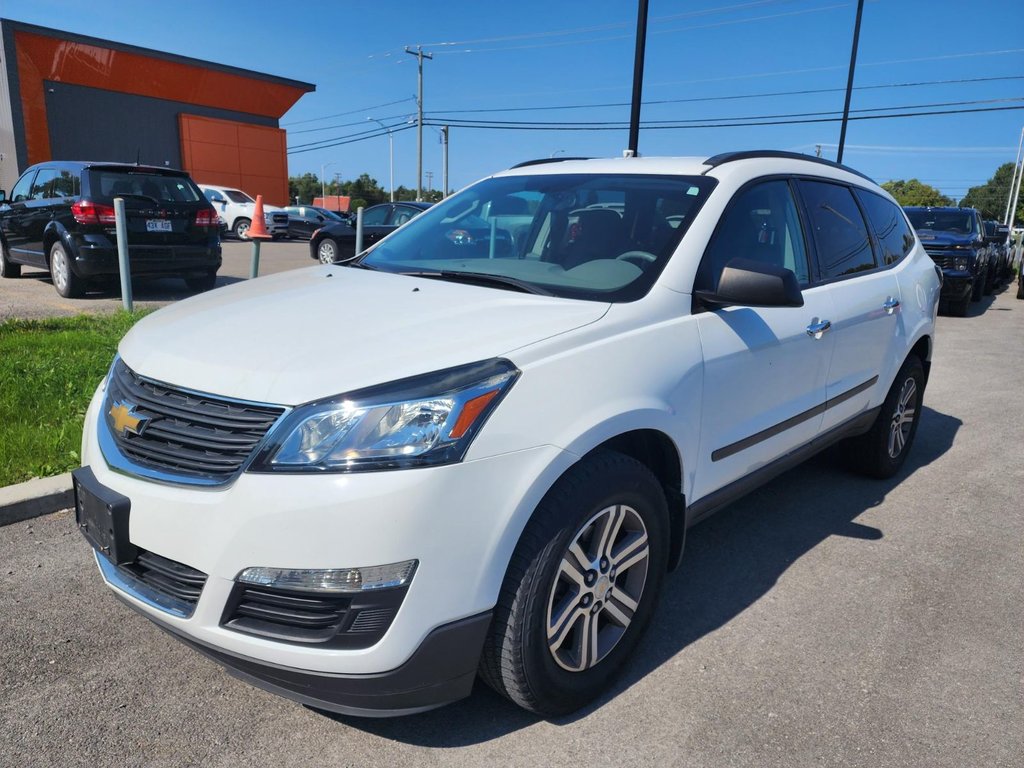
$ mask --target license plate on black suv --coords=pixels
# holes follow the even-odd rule
[[[128,533],[130,502],[128,498],[100,484],[89,467],[84,467],[72,472],[75,501],[76,523],[89,544],[116,565],[133,562],[137,554],[137,548],[130,543]]]

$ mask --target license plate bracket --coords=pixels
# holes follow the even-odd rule
[[[83,467],[72,472],[75,505],[76,521],[81,532],[90,545],[116,565],[122,565],[133,562],[137,558],[138,550],[129,540],[130,499],[100,484],[89,467]]]

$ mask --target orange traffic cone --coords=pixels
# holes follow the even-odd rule
[[[246,235],[247,239],[272,239],[272,235],[266,229],[262,196],[258,194],[256,199],[254,216]]]

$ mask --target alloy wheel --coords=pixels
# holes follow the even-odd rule
[[[331,264],[335,262],[336,258],[336,249],[332,240],[323,240],[318,247],[318,259],[323,264]]]
[[[889,456],[894,459],[901,454],[907,442],[911,432],[916,414],[917,398],[917,386],[915,380],[910,376],[903,384],[899,394],[890,424],[888,447]]]
[[[592,668],[608,655],[626,632],[640,603],[647,578],[650,551],[647,530],[639,514],[628,505],[615,505],[603,509],[584,524],[573,537],[561,560],[549,594],[546,615],[546,639],[551,656],[560,667],[571,672],[580,672]]]

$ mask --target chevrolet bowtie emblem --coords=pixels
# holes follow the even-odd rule
[[[112,420],[112,426],[115,433],[125,437],[130,434],[141,435],[146,425],[150,419],[135,412],[137,405],[118,400],[110,409],[108,413]]]

